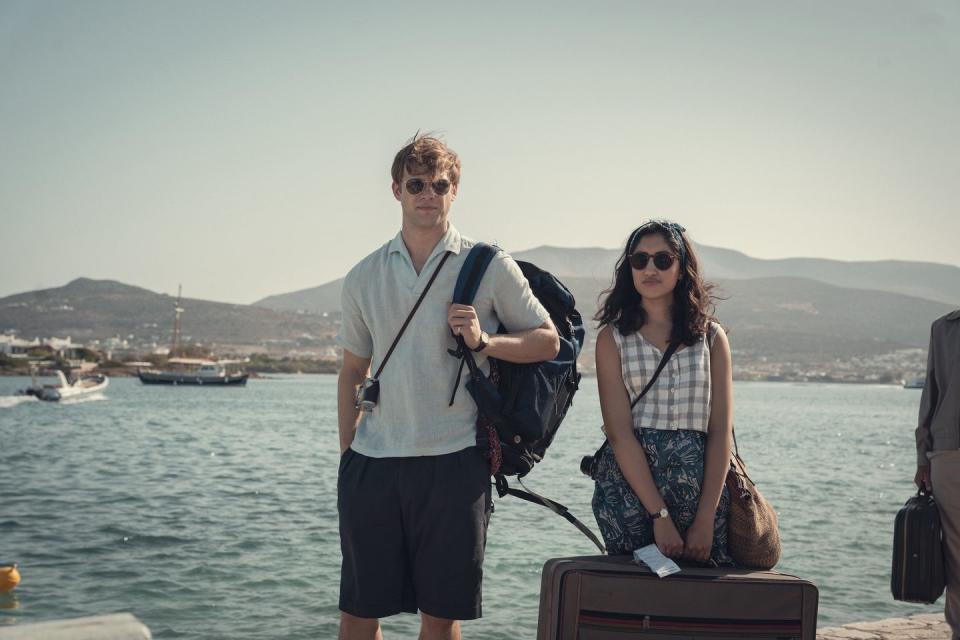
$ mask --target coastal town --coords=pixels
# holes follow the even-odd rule
[[[335,342],[337,318],[331,314],[321,335],[304,334],[290,339],[270,338],[256,344],[197,343],[186,335],[174,354],[170,340],[157,332],[141,336],[133,334],[76,342],[70,337],[21,337],[15,332],[0,333],[0,375],[27,375],[31,366],[68,368],[83,373],[98,371],[114,376],[134,376],[137,369],[163,365],[171,357],[197,357],[242,360],[246,369],[253,373],[336,373],[342,353]],[[920,385],[926,364],[926,350],[921,348],[900,349],[886,354],[827,359],[779,360],[740,351],[733,346],[734,379],[741,381],[797,382],[905,385]],[[594,340],[588,340],[578,362],[583,375],[592,375],[594,371]]]

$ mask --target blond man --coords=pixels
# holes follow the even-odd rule
[[[458,273],[474,242],[460,235],[449,221],[451,207],[459,192],[461,164],[457,154],[434,136],[417,136],[396,154],[391,169],[392,191],[401,208],[401,228],[395,237],[357,264],[344,280],[341,304],[343,319],[337,339],[345,351],[337,389],[341,459],[338,478],[338,511],[343,558],[340,592],[340,640],[369,640],[383,637],[378,619],[403,612],[420,613],[422,640],[460,639],[460,621],[481,617],[482,565],[491,505],[489,467],[476,443],[476,405],[462,388],[450,402],[459,361],[448,354],[459,334],[486,371],[489,357],[515,362],[533,362],[554,358],[560,341],[545,309],[538,303],[516,263],[502,252],[492,262],[471,306],[449,304]],[[356,401],[358,391],[367,403],[361,412]],[[414,315],[408,314],[422,295],[422,302]],[[398,341],[397,336],[409,315],[409,322]],[[501,324],[509,333],[495,334]],[[383,366],[374,384],[370,379]],[[366,389],[377,386],[376,395]]]

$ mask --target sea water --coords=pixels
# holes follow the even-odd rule
[[[142,386],[136,379],[113,379],[104,394],[60,405],[6,396],[29,383],[27,378],[0,378],[0,562],[19,562],[23,582],[12,594],[0,594],[0,625],[129,611],[145,622],[157,638],[335,638],[340,557],[336,509],[338,451],[335,376],[284,376],[251,382],[244,388]],[[740,448],[755,481],[779,513],[784,553],[778,569],[813,581],[820,588],[820,626],[940,610],[940,606],[894,603],[888,591],[893,521],[897,510],[914,491],[914,430],[920,393],[890,386],[735,383],[735,425]],[[482,620],[464,623],[465,637],[512,640],[535,637],[541,572],[547,558],[597,553],[591,542],[565,521],[542,508],[510,497],[496,501],[486,554]],[[579,460],[603,441],[595,380],[585,379],[549,456],[525,481],[527,487],[561,502],[596,532],[590,505],[593,483],[579,473]],[[415,638],[419,618],[403,614],[383,622],[387,638]]]

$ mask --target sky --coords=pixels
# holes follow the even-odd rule
[[[417,130],[439,132],[463,160],[462,183],[450,218],[463,234],[517,251],[542,245],[619,247],[632,228],[648,217],[675,218],[699,244],[731,248],[759,258],[822,257],[843,260],[901,259],[960,264],[960,1],[898,1],[560,2],[184,2],[0,0],[0,296],[61,285],[79,276],[112,280],[173,294],[181,283],[185,297],[240,303],[327,283],[397,234],[400,209],[389,189],[392,156]]]

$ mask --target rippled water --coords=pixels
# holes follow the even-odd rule
[[[156,638],[330,638],[336,635],[339,553],[335,501],[337,454],[335,376],[291,376],[251,382],[243,389],[145,387],[130,379],[114,379],[103,397],[61,405],[0,397],[0,560],[20,562],[23,582],[14,594],[0,595],[0,624],[129,611],[146,622]],[[892,387],[739,383],[735,384],[737,437],[755,479],[780,513],[785,556],[777,569],[813,580],[821,590],[821,626],[940,609],[892,602],[888,591],[893,514],[911,494],[914,468],[913,433],[920,393]],[[497,502],[488,538],[483,620],[464,624],[466,637],[512,640],[535,637],[541,566],[548,557],[593,554],[593,546],[566,522],[542,509],[510,498]],[[530,476],[527,486],[559,500],[596,530],[589,505],[593,485],[578,472],[579,457],[601,443],[595,381],[587,379],[547,461]],[[417,617],[405,615],[383,622],[387,637],[416,637]],[[1,397],[26,384],[24,379],[0,378]]]

